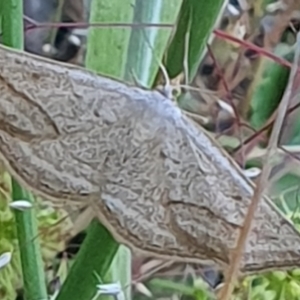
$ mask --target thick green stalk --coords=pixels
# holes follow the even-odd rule
[[[102,279],[104,274],[106,274],[110,267],[119,246],[114,240],[109,232],[95,219],[88,228],[87,237],[82,245],[68,276],[56,300],[73,300],[92,299],[96,292],[96,285],[100,283],[97,278],[97,274]]]
[[[34,209],[23,212],[21,211],[15,211],[15,216],[20,253],[23,277],[25,299],[30,300],[43,300],[48,298],[47,294],[42,257],[41,255],[39,241],[37,238],[38,232],[37,221],[35,216]],[[23,35],[23,1],[19,0],[6,0],[2,2],[2,20],[3,42],[6,45],[18,49],[23,49],[24,40]],[[27,200],[32,203],[34,202],[32,196],[26,191],[12,178],[12,188],[13,200]]]
[[[39,300],[48,299],[46,287],[46,283],[42,258],[40,248],[39,239],[37,238],[38,234],[37,220],[35,216],[35,211],[33,208],[27,211],[16,211],[15,215],[17,231],[20,252],[24,286],[24,295],[26,300]],[[17,183],[16,180],[12,179],[13,200],[26,200],[34,204],[34,200],[32,196]]]

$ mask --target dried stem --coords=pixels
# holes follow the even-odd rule
[[[232,152],[236,154],[234,155],[237,156],[239,155],[239,151],[241,151],[242,147],[249,143],[253,140],[259,136],[264,132],[270,129],[273,125],[278,112],[278,110],[277,108],[276,114],[273,115],[267,123],[267,124],[262,127],[261,129],[257,130],[256,130],[250,126],[251,127],[247,127],[255,132],[243,142],[243,146],[242,144],[234,149]],[[297,103],[289,108],[287,111],[287,115],[291,114],[294,111],[300,107],[300,103]]]
[[[243,140],[243,134],[241,128],[241,120],[236,106],[234,103],[231,91],[229,89],[228,83],[224,77],[223,73],[212,50],[210,46],[211,45],[207,45],[209,55],[210,55],[220,77],[221,81],[222,84],[226,92],[226,97],[228,100],[234,112],[235,117],[237,124],[238,133],[240,144],[242,144]],[[242,163],[244,166],[244,152],[242,147]]]
[[[290,68],[292,67],[291,63],[288,61],[276,55],[261,47],[257,46],[250,42],[242,40],[231,35],[221,30],[219,30],[215,29],[213,32],[217,37],[233,42],[239,45],[244,48],[249,49],[256,52],[260,55],[267,57],[283,66]]]
[[[260,178],[254,193],[248,212],[246,216],[244,225],[241,231],[236,248],[233,254],[233,259],[226,276],[225,285],[220,294],[220,299],[225,300],[229,300],[232,294],[235,282],[237,278],[240,265],[245,246],[251,227],[252,221],[253,219],[260,200],[262,196],[268,180],[271,170],[271,164],[267,163],[276,152],[281,129],[287,112],[292,92],[295,75],[298,71],[300,55],[300,34],[298,34],[294,60],[287,88],[279,107],[278,112],[270,138],[265,158],[266,162],[263,167]]]
[[[170,23],[117,23],[98,22],[100,23],[76,22],[77,23],[69,22],[60,23],[52,22],[47,22],[43,23],[37,22],[27,16],[24,16],[24,20],[31,24],[26,26],[26,31],[32,30],[40,28],[50,28],[48,27],[57,28],[59,27],[64,28],[86,28],[93,27],[108,28],[112,27],[123,28],[135,28],[152,27],[167,28],[172,29],[177,25]],[[239,45],[244,48],[253,50],[259,54],[269,58],[274,61],[286,67],[291,68],[291,63],[284,59],[276,55],[261,47],[257,46],[250,42],[242,40],[231,35],[221,30],[216,29],[212,32],[219,38],[233,42]]]

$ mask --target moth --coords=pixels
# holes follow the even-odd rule
[[[117,241],[142,253],[181,262],[213,263],[221,269],[229,266],[254,190],[254,185],[243,173],[236,163],[206,131],[187,117],[167,98],[160,93],[135,87],[110,78],[103,77],[82,68],[57,62],[1,46],[0,51],[0,154],[6,168],[23,185],[35,194],[56,204],[69,203],[76,205],[92,207],[100,222],[105,225]],[[255,273],[276,269],[289,269],[300,265],[300,236],[292,224],[278,211],[266,195],[260,203],[253,222],[253,227],[245,248],[241,266],[241,274]]]

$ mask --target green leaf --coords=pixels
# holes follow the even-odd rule
[[[225,1],[223,0],[215,0],[211,1],[207,0],[184,0],[180,13],[175,35],[168,50],[166,61],[166,67],[170,78],[173,78],[180,74],[183,70],[185,54],[187,48],[187,54],[188,76],[187,80],[190,84],[197,72],[202,58],[203,58],[206,45],[211,34],[215,24],[222,12],[222,8]],[[187,43],[186,40],[186,36],[188,35]]]
[[[118,251],[114,257],[109,270],[104,277],[103,280],[104,283],[110,283],[120,281],[126,299],[131,299],[131,266],[132,268],[131,261],[131,251],[126,247],[122,245],[120,245]],[[105,298],[103,295],[101,300]],[[110,300],[110,297],[106,297],[109,300]]]
[[[149,286],[155,288],[159,288],[168,291],[173,292],[177,292],[184,295],[189,296],[194,296],[195,292],[195,288],[182,283],[174,282],[170,280],[160,279],[157,278],[153,279],[149,282]]]
[[[255,90],[251,101],[252,113],[250,120],[252,126],[257,129],[264,125],[276,108],[281,100],[282,97],[285,90],[289,75],[289,71],[286,67],[282,66],[275,62],[262,58],[262,65],[263,71],[262,78],[257,79],[258,84],[255,88]],[[293,56],[293,49],[283,44],[279,44],[275,50],[275,54],[291,61]]]
[[[129,82],[132,82],[132,71],[143,86],[151,87],[153,84],[157,73],[159,69],[159,62],[161,62],[169,40],[171,36],[172,30],[168,28],[146,27],[148,28],[138,28],[132,29],[128,48],[125,74],[124,79]],[[136,0],[134,11],[133,23],[166,23],[174,24],[177,18],[182,2],[182,0],[174,0],[170,1],[160,0]]]
[[[100,28],[94,27],[89,29],[87,50],[86,63],[86,67],[102,73],[103,75],[112,76],[116,78],[123,78],[125,70],[127,55],[128,45],[131,33],[130,28],[117,28],[113,27],[105,28]],[[133,18],[134,8],[132,4],[132,0],[95,0],[91,2],[90,15],[90,22],[111,22],[126,23],[130,24]]]
[[[91,22],[106,22],[126,23],[129,25],[124,28],[99,28],[95,27],[90,29],[88,40],[89,44],[87,51],[86,65],[91,66],[93,70],[97,70],[103,74],[124,80],[128,82],[134,82],[134,76],[138,79],[139,83],[145,86],[151,87],[152,86],[159,67],[158,61],[161,61],[172,32],[172,28],[147,27],[143,26],[137,27],[130,27],[131,23],[137,24],[154,23],[175,23],[181,6],[182,0],[174,0],[170,1],[158,0],[136,0],[135,2],[128,0],[121,1],[117,0],[103,0],[101,1],[93,1],[91,9]]]

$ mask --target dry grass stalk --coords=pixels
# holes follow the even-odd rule
[[[225,285],[220,294],[220,300],[229,300],[232,294],[235,282],[238,275],[240,264],[246,241],[250,232],[255,213],[266,186],[267,186],[268,180],[271,170],[271,165],[267,163],[273,155],[276,154],[280,133],[288,108],[294,84],[294,79],[298,71],[300,60],[300,33],[297,36],[297,45],[295,53],[294,62],[292,68],[288,85],[285,93],[278,109],[278,112],[270,138],[265,158],[265,163],[261,173],[261,175],[254,193],[252,201],[245,219],[245,222],[240,234],[237,246],[233,254],[233,259],[227,272]]]

